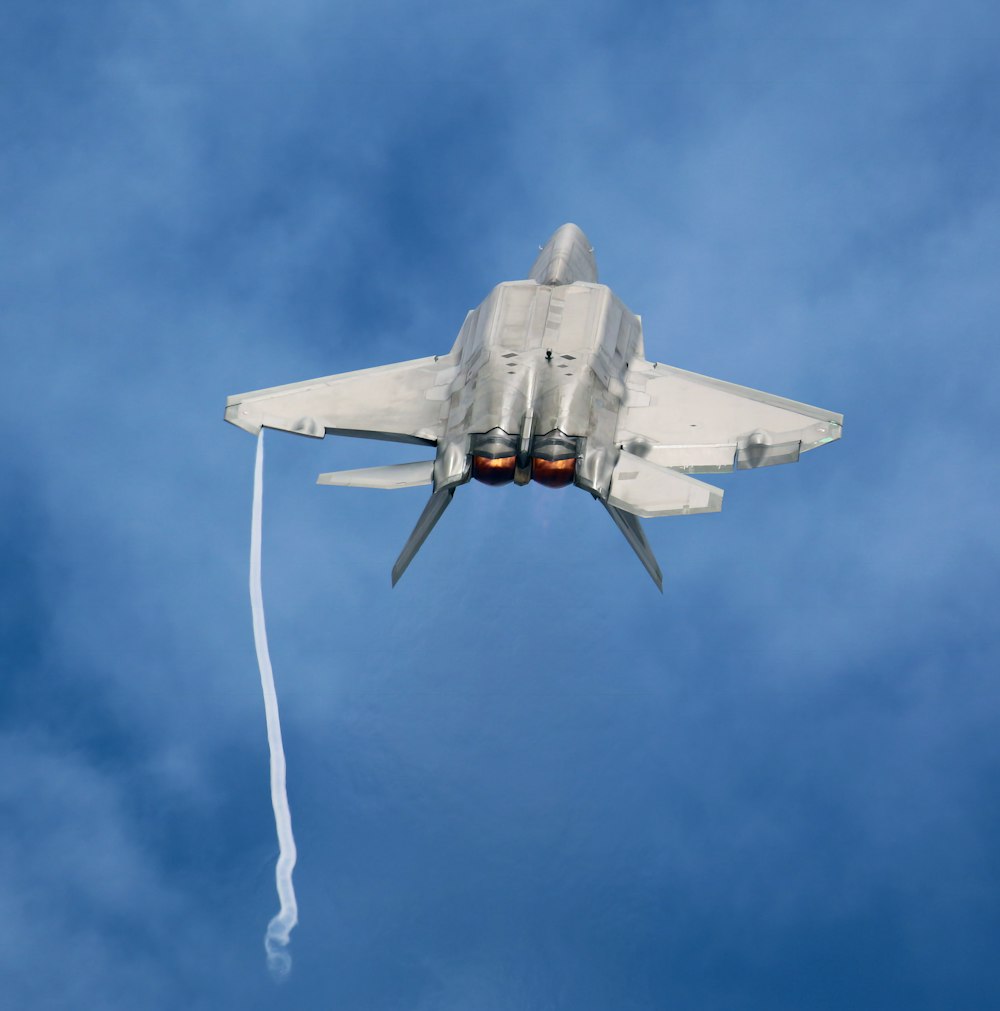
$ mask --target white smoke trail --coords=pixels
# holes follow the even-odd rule
[[[263,464],[263,427],[258,436],[254,480],[249,583],[252,611],[254,636],[264,700],[270,757],[270,784],[279,848],[275,874],[280,910],[269,923],[265,938],[268,966],[276,982],[285,979],[291,970],[291,956],[287,949],[291,931],[297,923],[297,905],[291,876],[297,857],[286,790],[286,771],[277,700],[266,634],[261,586],[262,476]]]

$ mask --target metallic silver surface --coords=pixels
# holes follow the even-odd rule
[[[389,489],[430,485],[433,480],[433,461],[419,461],[408,463],[320,474],[316,484],[335,486],[377,488]]]
[[[392,572],[395,584],[459,486],[474,476],[491,484],[539,482],[555,488],[570,481],[602,501],[658,586],[663,581],[637,518],[719,511],[723,492],[685,475],[719,473],[796,462],[803,453],[841,437],[841,414],[646,360],[641,322],[608,287],[597,283],[597,265],[588,239],[575,224],[560,226],[540,252],[526,280],[500,283],[477,308],[468,313],[450,353],[232,396],[227,400],[225,419],[254,434],[263,426],[320,438],[328,433],[436,446],[434,461],[321,475],[318,483],[344,486],[393,488],[432,483],[433,495]]]
[[[678,471],[661,467],[623,450],[619,454],[612,476],[611,486],[607,499],[607,503],[640,517],[655,517],[721,511],[724,491],[713,486],[690,477]]]
[[[414,529],[396,561],[392,571],[392,586],[396,584],[429,534],[436,524],[454,496],[454,486],[435,491],[427,503]]]
[[[569,223],[560,227],[541,250],[529,274],[529,278],[541,284],[562,284],[574,281],[598,282],[597,267],[592,248],[583,233],[576,225]]]
[[[662,574],[654,555],[639,521],[636,516],[605,501],[605,507],[654,582],[658,589],[662,592]]]

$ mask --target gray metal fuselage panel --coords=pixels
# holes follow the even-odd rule
[[[458,360],[457,373],[450,387],[445,440],[453,448],[454,466],[467,450],[469,433],[485,433],[497,427],[511,435],[520,435],[527,422],[536,435],[556,430],[588,441],[581,459],[580,485],[606,492],[614,462],[614,441],[619,411],[627,392],[625,380],[629,359],[643,354],[641,321],[604,284],[588,283],[545,285],[528,280],[498,284],[478,308],[469,313],[452,353]],[[440,484],[454,479],[453,466],[438,476]]]

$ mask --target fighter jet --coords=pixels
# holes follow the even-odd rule
[[[321,474],[318,484],[372,488],[432,487],[432,494],[391,572],[395,586],[461,485],[473,479],[494,486],[535,482],[552,489],[575,485],[602,503],[662,593],[662,574],[638,519],[720,511],[724,492],[688,475],[719,473],[796,462],[804,452],[840,438],[843,418],[840,414],[647,360],[641,322],[608,287],[599,283],[593,248],[580,228],[571,223],[561,226],[540,250],[527,279],[500,283],[466,318],[449,353],[229,396],[224,418],[255,435],[263,427],[319,438],[331,434],[416,444],[436,448],[433,460]]]

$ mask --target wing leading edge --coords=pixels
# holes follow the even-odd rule
[[[842,431],[843,415],[774,395],[661,364],[641,361],[635,361],[629,373],[627,398],[621,412],[616,441],[627,450],[655,464],[690,473],[720,473],[797,461],[801,453],[838,439]]]
[[[456,358],[448,354],[329,376],[228,397],[224,419],[255,435],[263,426],[321,439],[327,433],[392,441],[432,445],[444,434],[450,385],[458,370]]]

